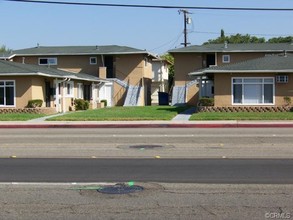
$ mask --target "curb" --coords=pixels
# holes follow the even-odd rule
[[[4,124],[0,125],[0,128],[4,128],[8,129],[19,128],[19,129],[24,128],[79,128],[77,129],[84,128],[293,128],[293,123],[291,124],[274,123],[270,124],[261,123],[253,124],[241,124],[237,123],[233,124],[179,124],[173,123],[175,124],[17,124]]]

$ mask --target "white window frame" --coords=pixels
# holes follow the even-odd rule
[[[271,105],[275,105],[275,78],[273,77],[232,77],[231,80],[231,101],[232,105],[241,105],[245,106],[249,105],[264,106]],[[262,79],[262,80],[261,84],[257,84],[262,86],[262,103],[244,103],[244,85],[256,85],[256,83],[250,83],[244,82],[244,79]],[[267,84],[273,85],[273,103],[264,103],[264,85]],[[242,99],[241,97],[242,103],[234,103],[234,84],[241,84],[242,86]],[[235,79],[242,80],[241,83],[235,83],[233,82]],[[265,79],[271,79],[272,81],[271,83],[265,82]]]
[[[97,57],[90,57],[90,65],[96,65],[97,63]],[[91,62],[94,60],[96,62]]]
[[[229,55],[225,54],[227,55],[222,55],[222,63],[230,63],[230,55]]]
[[[56,57],[40,57],[38,60],[39,65],[44,65],[49,66],[54,65],[58,65],[58,62]],[[47,59],[47,63],[45,64],[43,64],[39,61]]]
[[[16,87],[15,80],[0,80],[0,82],[3,82],[4,84],[5,85],[0,85],[1,88],[4,88],[4,104],[0,104],[0,107],[16,107]],[[7,87],[13,87],[13,91],[14,95],[13,100],[13,105],[7,105],[6,102],[6,90],[5,88]],[[9,86],[6,86],[6,82],[13,82],[13,85],[11,86],[7,85]]]
[[[65,82],[65,97],[74,97],[74,82],[72,81],[67,81],[69,82]]]
[[[77,83],[77,98],[79,99],[83,99],[84,98],[83,89],[83,83]]]
[[[276,78],[276,83],[288,83],[288,75],[277,75]]]

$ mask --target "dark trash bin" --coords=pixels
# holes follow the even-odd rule
[[[166,92],[158,92],[159,105],[169,105],[169,94]]]

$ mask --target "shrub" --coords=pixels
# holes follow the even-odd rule
[[[287,96],[286,96],[282,99],[284,99],[285,105],[287,105],[287,106],[291,105],[291,97]]]
[[[75,110],[79,111],[77,110],[85,110],[89,109],[89,101],[88,101],[81,99],[76,99],[74,100]]]
[[[104,99],[100,101],[102,102],[100,103],[104,103],[104,107],[108,106],[107,105],[107,101],[108,100]]]
[[[200,98],[199,103],[198,105],[201,106],[214,106],[214,98]]]
[[[29,100],[27,106],[27,108],[31,108],[42,107],[43,101],[44,100],[39,99],[35,99],[33,100]]]

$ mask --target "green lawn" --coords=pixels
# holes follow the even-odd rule
[[[47,120],[54,121],[117,121],[122,120],[126,121],[143,120],[170,120],[178,114],[188,108],[188,106],[182,106],[178,107],[172,106],[145,106],[141,107],[116,107],[97,109],[93,110],[81,111],[63,115],[63,116],[54,117]]]
[[[235,112],[231,113],[225,112],[204,112],[200,113],[196,113],[191,116],[190,120],[293,120],[293,112],[264,112],[260,113],[256,112]]]
[[[37,118],[46,116],[45,114],[41,114],[25,113],[6,113],[4,114],[0,114],[0,121],[25,121]]]

